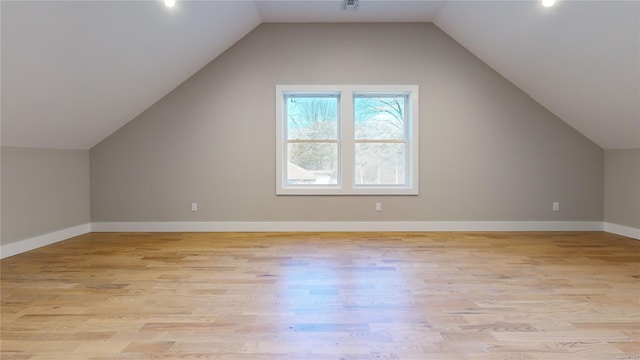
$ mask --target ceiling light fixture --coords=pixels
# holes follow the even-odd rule
[[[164,3],[166,7],[171,8],[175,6],[176,2],[176,0],[164,0]]]
[[[555,5],[556,1],[557,0],[542,0],[542,5],[545,7],[551,7]]]
[[[359,4],[359,0],[344,0],[344,7],[345,11],[348,7],[352,7],[354,10],[358,8]]]

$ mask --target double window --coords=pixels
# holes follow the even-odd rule
[[[276,193],[283,195],[393,195],[414,195],[418,193],[418,86],[290,86],[278,85],[276,89],[277,147],[277,177]]]

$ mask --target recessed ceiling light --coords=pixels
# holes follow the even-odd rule
[[[164,0],[164,3],[166,7],[171,8],[175,6],[176,2],[176,0]]]
[[[542,0],[542,5],[545,7],[551,7],[555,5],[556,1],[557,0]]]

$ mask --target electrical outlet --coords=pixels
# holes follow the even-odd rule
[[[382,204],[379,202],[377,202],[375,207],[376,211],[381,212],[382,210]]]
[[[192,203],[191,206],[191,210],[192,212],[196,212],[197,210],[197,203]]]
[[[559,202],[553,202],[552,207],[553,211],[559,211]]]

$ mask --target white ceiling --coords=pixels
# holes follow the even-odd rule
[[[344,0],[307,0],[303,1],[259,0],[255,2],[261,18],[262,22],[289,23],[314,22],[432,22],[446,1],[419,1],[413,0],[407,1],[395,0],[361,0],[357,9],[350,7],[344,10]]]
[[[493,1],[471,2],[448,2],[433,22],[465,47],[549,110],[605,149],[620,148],[640,148],[640,1],[562,1],[552,8],[544,8],[537,2],[526,1],[510,2]]]
[[[541,104],[605,149],[640,148],[640,1],[560,1],[554,8],[543,8],[538,1],[495,1],[361,0],[359,9],[343,11],[343,0],[297,1],[180,1],[173,10],[165,8],[161,1],[11,1],[1,0],[1,142],[3,146],[89,149],[157,101],[252,30],[262,22],[414,22],[431,21]]]
[[[2,146],[89,149],[160,99],[260,24],[261,20],[254,3],[247,1],[184,2],[169,10],[161,1],[3,1],[1,3],[1,75],[2,109],[1,138]]]

